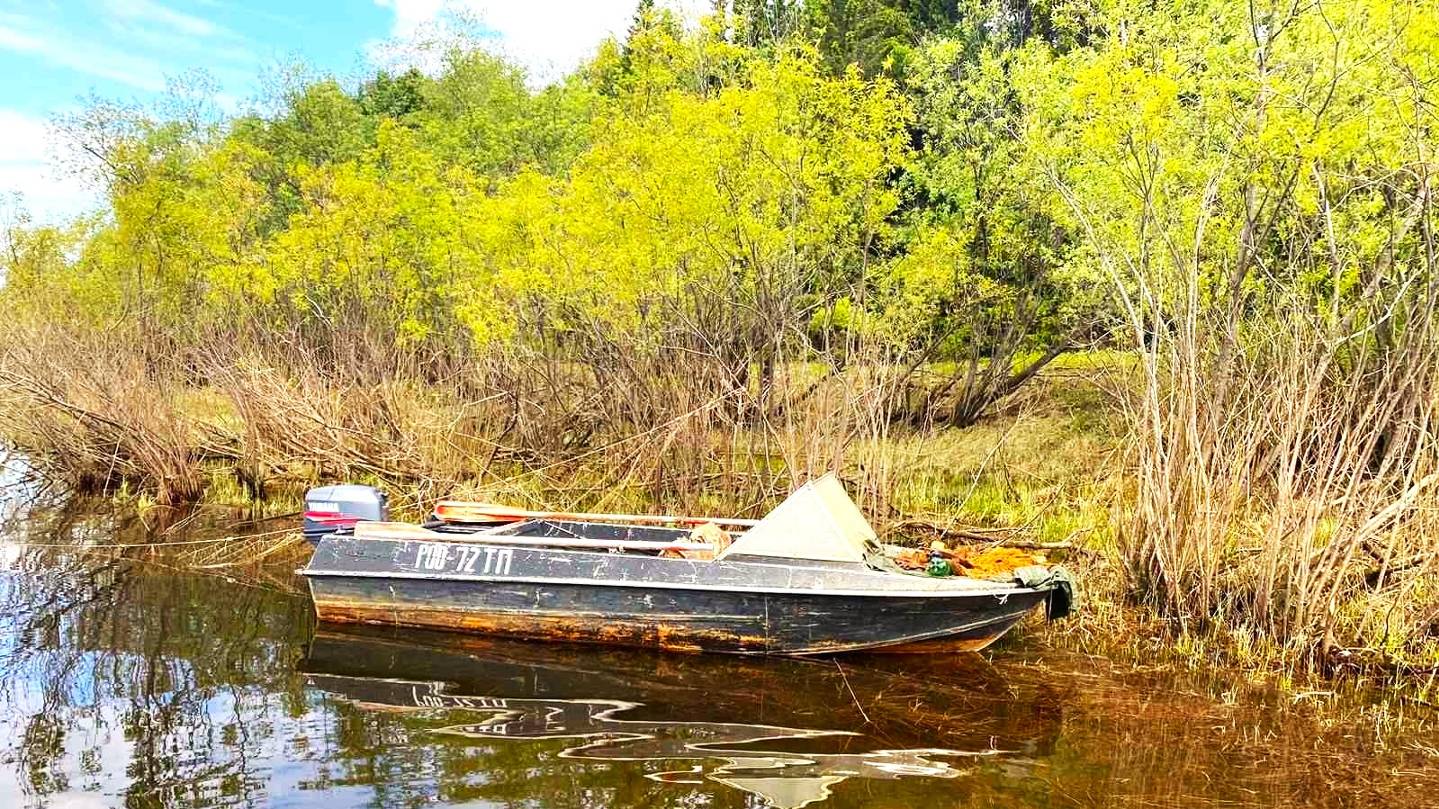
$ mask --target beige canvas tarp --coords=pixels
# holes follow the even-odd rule
[[[876,534],[834,474],[827,474],[802,486],[719,555],[718,559],[736,555],[751,555],[842,562],[863,562],[876,540]]]

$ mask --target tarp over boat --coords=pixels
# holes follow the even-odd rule
[[[877,535],[858,508],[848,496],[838,478],[831,473],[806,483],[718,555],[716,560],[738,555],[760,556],[825,561],[865,563],[869,554],[877,550]]]

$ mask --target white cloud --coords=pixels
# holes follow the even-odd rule
[[[453,18],[474,19],[494,34],[499,50],[526,67],[532,81],[544,82],[558,78],[575,67],[592,53],[603,38],[624,36],[632,20],[638,0],[447,0],[374,0],[379,6],[394,10],[394,19],[391,34],[396,40],[405,41],[434,30],[443,30]],[[662,0],[658,5],[676,10],[688,17],[696,18],[713,6],[708,0]]]
[[[0,140],[4,145],[0,150],[0,189],[7,193],[19,193],[24,207],[40,222],[54,222],[93,210],[98,204],[98,192],[77,178],[66,174],[55,166],[51,146],[55,139],[47,121],[14,110],[0,108]]]
[[[102,21],[108,30],[107,39],[126,43],[132,47],[161,57],[167,65],[179,67],[188,64],[205,63],[213,65],[227,63],[237,70],[246,72],[253,67],[257,59],[254,47],[239,33],[202,17],[178,11],[153,0],[104,0]]]
[[[102,40],[79,34],[75,28],[58,20],[0,10],[0,49],[34,56],[51,65],[119,83],[150,93],[165,90],[166,65],[174,65],[177,53],[200,54],[247,68],[256,61],[255,54],[239,34],[195,15],[177,11],[154,0],[105,0],[99,17],[110,33]]]
[[[70,69],[89,75],[107,79],[147,91],[157,91],[164,88],[163,72],[154,60],[95,43],[82,41],[63,29],[21,15],[0,13],[0,49],[33,55],[53,65]]]
[[[391,32],[392,36],[398,39],[409,39],[417,35],[427,26],[437,23],[445,9],[446,0],[375,0],[378,6],[391,9],[394,13],[395,17]]]
[[[36,3],[17,11],[0,8],[0,50],[23,54],[36,65],[43,64],[118,83],[146,93],[210,89],[202,86],[203,74],[183,71],[185,61],[202,59],[217,71],[247,77],[256,59],[245,39],[234,31],[196,15],[174,9],[161,0],[99,0],[95,20],[100,26],[77,26],[53,5]],[[37,221],[52,222],[97,208],[100,194],[82,181],[57,169],[50,145],[56,142],[47,123],[18,99],[9,99],[0,111],[0,197],[19,193],[23,206]],[[232,95],[220,95],[213,100],[228,112],[240,106]]]
[[[209,21],[193,15],[177,11],[152,0],[106,0],[105,4],[108,11],[115,16],[158,25],[179,33],[197,37],[209,37],[225,32],[220,27]]]

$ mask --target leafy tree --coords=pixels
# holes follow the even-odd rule
[[[1021,52],[987,23],[917,49],[909,62],[904,85],[918,112],[913,134],[921,149],[901,184],[909,193],[905,214],[909,245],[892,264],[893,282],[913,309],[902,316],[914,355],[911,368],[942,369],[939,384],[917,384],[903,403],[903,413],[916,420],[937,419],[962,426],[972,422],[1090,332],[1102,332],[1105,306],[1093,273],[1072,262],[1075,240],[1064,220],[1066,212],[1041,162],[1022,136],[1027,123],[1012,69]],[[990,21],[1003,18],[1002,9],[985,4],[979,18]]]
[[[1065,220],[1083,241],[1085,258],[1105,278],[1142,374],[1140,397],[1132,404],[1139,482],[1133,516],[1121,525],[1121,545],[1138,597],[1190,627],[1227,619],[1312,651],[1333,645],[1342,605],[1367,597],[1363,569],[1414,551],[1395,521],[1418,518],[1411,505],[1427,492],[1433,447],[1419,435],[1433,428],[1435,219],[1429,191],[1439,19],[1433,2],[1355,2],[1318,5],[1195,3],[1162,15],[1119,2],[1097,6],[1094,42],[1064,53],[1028,48],[1013,70],[1026,121],[1024,139],[1065,201]],[[1235,550],[1240,544],[1262,548],[1249,565]]]
[[[363,112],[368,116],[402,119],[422,109],[425,102],[424,94],[428,80],[418,69],[411,68],[396,76],[383,69],[362,85],[357,99]]]
[[[850,65],[857,65],[868,76],[883,71],[894,72],[921,35],[915,21],[899,4],[881,0],[817,0],[806,4],[806,21],[831,71],[841,71]]]
[[[863,283],[868,254],[898,199],[882,180],[905,155],[905,106],[891,85],[866,83],[855,74],[839,79],[826,78],[811,51],[792,50],[773,60],[751,59],[735,82],[707,96],[653,86],[657,76],[670,74],[638,64],[633,92],[648,100],[612,107],[596,130],[596,139],[563,180],[523,174],[480,207],[476,230],[485,234],[476,259],[484,264],[466,314],[480,334],[501,336],[561,330],[575,339],[601,338],[594,348],[674,347],[715,361],[725,385],[746,388],[752,366],[760,368],[757,395],[767,397],[780,350],[801,341],[813,307]]]

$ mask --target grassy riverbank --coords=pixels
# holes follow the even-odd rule
[[[243,542],[175,547],[165,556],[178,565],[202,567],[294,562],[297,547],[286,529],[307,486],[339,480],[369,481],[390,490],[400,516],[417,519],[437,496],[461,495],[550,508],[762,515],[799,479],[835,466],[877,526],[890,541],[922,543],[943,535],[949,542],[1049,544],[1048,556],[1077,572],[1084,606],[1072,621],[1021,630],[1044,643],[1139,664],[1229,667],[1297,683],[1316,670],[1364,672],[1383,681],[1423,676],[1439,662],[1439,652],[1420,626],[1406,636],[1401,622],[1415,589],[1366,587],[1340,609],[1333,657],[1299,656],[1276,639],[1244,625],[1184,625],[1155,612],[1136,589],[1118,535],[1137,486],[1132,438],[1114,393],[1133,384],[1134,359],[1120,352],[1084,352],[1065,357],[978,423],[964,428],[885,425],[880,435],[851,435],[841,452],[827,453],[835,436],[800,426],[761,431],[693,427],[703,412],[653,430],[604,441],[599,448],[551,449],[507,443],[534,432],[476,434],[476,425],[498,423],[482,415],[484,402],[462,402],[454,392],[390,386],[362,393],[353,388],[320,394],[315,402],[278,397],[259,410],[257,397],[271,388],[199,388],[176,395],[146,390],[150,404],[136,409],[129,399],[86,398],[77,388],[57,401],[9,403],[0,418],[11,439],[28,445],[33,463],[48,477],[115,498],[159,544],[175,537],[173,511],[157,502],[157,491],[183,458],[182,479],[198,481],[206,508],[272,519],[267,523],[234,522],[238,534],[260,534]],[[105,447],[162,446],[164,451],[124,457]],[[1253,555],[1238,537],[1224,539],[1238,563]],[[1360,560],[1348,574],[1364,577],[1372,561]],[[383,438],[356,425],[388,424]],[[63,435],[66,439],[44,447],[36,436]],[[166,459],[164,466],[140,466],[151,457]],[[1391,624],[1376,634],[1375,615]]]

